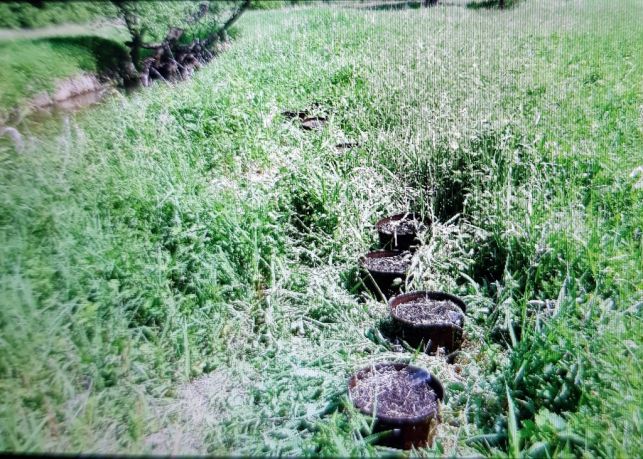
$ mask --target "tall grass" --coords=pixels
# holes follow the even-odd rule
[[[368,421],[352,410],[345,396],[346,377],[363,364],[386,358],[420,363],[440,378],[448,391],[436,442],[425,454],[589,454],[630,456],[640,452],[640,326],[642,190],[634,170],[641,165],[640,83],[641,54],[640,9],[626,0],[608,8],[601,2],[523,2],[506,12],[445,6],[426,10],[385,11],[323,8],[247,13],[240,22],[241,36],[231,49],[191,81],[171,87],[160,85],[127,99],[112,99],[106,106],[63,125],[55,137],[33,139],[21,155],[3,146],[0,293],[0,449],[18,451],[149,452],[153,435],[169,437],[179,451],[247,454],[374,455],[388,452],[372,445]],[[381,336],[387,306],[360,291],[355,270],[357,257],[376,243],[372,224],[382,215],[413,208],[434,216],[435,223],[414,261],[414,279],[406,288],[440,288],[463,296],[468,304],[467,341],[453,366],[440,357],[398,350]],[[305,133],[278,114],[284,109],[303,109],[316,101],[330,118],[321,133]],[[188,382],[207,372],[209,384],[194,405]],[[333,146],[346,139],[360,141],[358,148],[339,153]]]

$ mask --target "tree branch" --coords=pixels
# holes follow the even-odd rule
[[[216,34],[209,36],[207,40],[207,45],[211,44],[214,39],[217,38],[221,41],[225,40],[227,30],[233,25],[246,9],[250,6],[251,0],[243,0],[243,2],[234,12],[223,25]]]
[[[206,3],[201,3],[198,10],[187,18],[186,21],[189,24],[193,24],[201,20],[207,13],[209,9],[208,4]]]

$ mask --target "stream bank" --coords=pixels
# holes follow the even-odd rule
[[[213,58],[224,52],[231,46],[227,41],[222,43],[216,43],[211,50],[209,59],[194,63],[190,66],[184,63],[184,68],[190,70],[170,75],[159,75],[153,79],[149,78],[133,78],[134,71],[132,65],[123,49],[119,49],[120,52],[106,60],[97,55],[96,57],[104,66],[100,72],[81,72],[71,76],[55,80],[52,85],[54,89],[40,91],[4,114],[0,110],[0,139],[7,138],[20,150],[22,143],[23,133],[46,130],[42,125],[62,120],[69,114],[79,112],[103,102],[107,96],[118,94],[128,94],[151,84],[153,80],[178,82],[189,79],[195,71],[208,63]],[[145,60],[156,60],[155,56]]]

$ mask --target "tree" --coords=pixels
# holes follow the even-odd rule
[[[423,6],[425,7],[434,6],[438,4],[438,0],[423,0]]]
[[[118,15],[124,21],[131,38],[126,44],[129,48],[131,62],[130,79],[138,79],[145,85],[155,78],[170,79],[185,78],[196,68],[213,57],[212,48],[214,44],[227,40],[228,31],[250,4],[251,0],[208,0],[199,2],[177,1],[158,1],[112,0]]]

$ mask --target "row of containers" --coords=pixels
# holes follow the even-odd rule
[[[444,348],[450,353],[456,351],[462,343],[466,304],[459,298],[446,292],[420,291],[400,293],[410,269],[413,253],[420,245],[418,234],[428,229],[431,222],[415,213],[403,213],[380,220],[376,225],[382,249],[368,253],[359,260],[365,285],[375,294],[387,300],[392,324],[392,333],[412,347],[430,353],[434,352],[439,348]],[[361,369],[349,379],[348,388],[349,398],[358,410],[374,419],[373,425],[379,444],[391,447],[405,449],[430,446],[434,430],[439,421],[439,403],[444,397],[444,389],[439,380],[425,369],[401,363],[388,362],[372,365]]]

